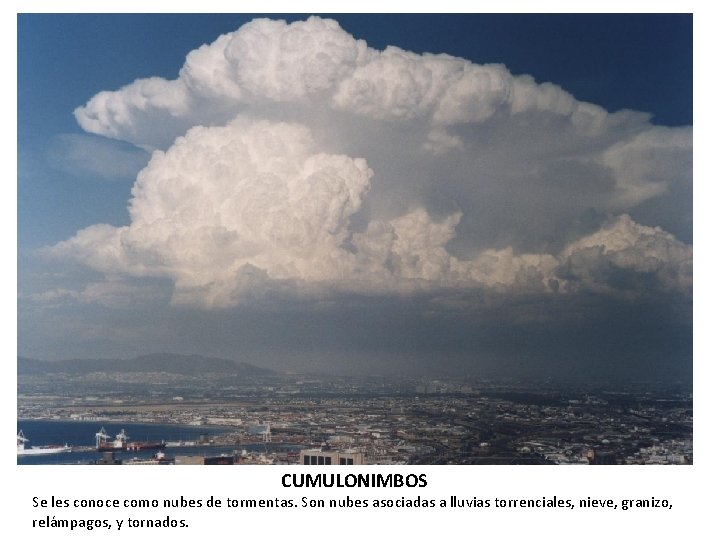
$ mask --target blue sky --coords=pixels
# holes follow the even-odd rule
[[[20,263],[19,353],[37,357],[124,356],[159,350],[233,356],[258,362],[270,355],[275,366],[336,365],[338,355],[356,360],[370,354],[379,364],[399,365],[415,357],[423,369],[431,369],[437,355],[448,355],[463,369],[483,350],[490,364],[535,366],[529,370],[583,371],[569,359],[589,342],[597,345],[599,359],[628,347],[626,335],[642,329],[657,345],[634,352],[643,368],[660,361],[659,350],[673,350],[684,359],[671,376],[688,372],[690,322],[688,284],[680,281],[692,242],[691,126],[692,122],[692,17],[687,15],[336,15],[342,31],[379,52],[391,45],[408,52],[444,54],[468,60],[476,65],[503,64],[486,72],[517,85],[525,73],[533,76],[533,93],[549,82],[579,103],[589,102],[612,114],[598,133],[580,134],[545,112],[505,115],[504,109],[470,118],[425,125],[421,111],[377,110],[361,100],[339,114],[338,93],[331,107],[302,100],[289,116],[282,107],[296,97],[280,95],[269,105],[259,98],[228,106],[233,114],[219,120],[200,108],[181,119],[182,130],[172,125],[177,117],[145,117],[135,110],[126,124],[106,124],[91,133],[82,129],[72,113],[102,91],[113,92],[142,78],[176,79],[188,53],[258,17],[237,15],[21,15],[18,19],[18,243]],[[248,300],[247,288],[217,275],[195,277],[207,287],[222,287],[223,304],[185,285],[187,267],[160,269],[143,261],[143,270],[97,259],[102,243],[79,247],[76,232],[97,224],[132,225],[127,209],[135,176],[147,164],[149,146],[168,153],[166,162],[149,173],[148,187],[175,158],[145,122],[165,130],[162,141],[170,141],[192,125],[222,126],[238,111],[252,119],[285,120],[307,126],[319,151],[365,159],[374,174],[359,190],[340,240],[353,256],[379,241],[367,227],[392,227],[397,237],[408,223],[425,223],[417,241],[448,235],[443,244],[407,258],[428,263],[422,270],[380,261],[355,269],[361,276],[356,283],[337,285],[337,267],[322,275],[295,269],[314,265],[303,256],[293,262],[248,259],[240,247],[233,264],[257,272],[262,283],[249,288],[262,291]],[[560,313],[556,321],[569,321],[578,310],[584,315],[567,327],[559,323],[543,335],[533,323],[548,306]],[[482,262],[513,250],[507,263],[519,273],[511,284]],[[394,159],[394,155],[418,155],[403,142],[429,128],[423,159]],[[617,235],[617,254],[606,246],[602,260],[587,262],[602,234]],[[432,275],[437,256],[460,273]],[[147,302],[112,306],[112,298],[131,298],[139,291]],[[260,335],[239,348],[238,326]],[[518,143],[526,167],[506,166]],[[159,321],[155,339],[138,331],[149,320]],[[669,173],[655,172],[645,161],[674,164]],[[378,314],[386,312],[394,304],[392,323],[377,325]],[[499,326],[509,325],[528,338],[519,342]],[[532,289],[528,273],[536,272],[545,289]],[[656,264],[655,249],[677,254]],[[427,57],[412,56],[411,63],[425,70]],[[642,324],[617,333],[640,313]],[[256,188],[235,177],[248,197]],[[60,319],[69,325],[63,332],[49,330]],[[95,115],[102,105],[96,100],[84,110]],[[70,240],[48,260],[47,249]],[[91,328],[89,332],[67,337],[68,329]],[[151,202],[139,201],[139,212],[150,212]],[[625,118],[624,109],[650,114]],[[397,265],[381,278],[377,269]],[[306,16],[292,15],[286,21],[305,21]],[[316,313],[300,323],[298,313]],[[383,76],[393,81],[392,63]],[[397,152],[387,141],[402,141]],[[282,137],[306,137],[293,131]],[[253,134],[254,123],[241,129]],[[93,296],[100,288],[111,295]],[[430,151],[439,157],[424,162]]]

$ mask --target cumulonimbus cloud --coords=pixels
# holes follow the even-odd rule
[[[693,249],[664,230],[632,221],[633,207],[664,194],[672,183],[691,178],[692,130],[652,126],[647,115],[631,111],[608,112],[598,106],[582,102],[555,85],[512,74],[502,65],[479,65],[447,55],[418,54],[391,47],[378,52],[345,32],[335,21],[313,17],[303,22],[256,20],[189,53],[177,79],[144,78],[115,91],[102,91],[74,113],[84,130],[155,150],[149,164],[137,177],[129,205],[130,223],[126,226],[95,225],[48,249],[54,255],[74,258],[106,274],[163,277],[174,281],[176,302],[213,307],[233,306],[255,292],[275,287],[297,290],[334,290],[376,294],[477,287],[507,292],[526,291],[556,293],[590,290],[612,293],[624,289],[690,291]]]

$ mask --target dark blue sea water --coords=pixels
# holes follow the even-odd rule
[[[161,440],[190,440],[197,441],[205,432],[211,435],[230,431],[225,427],[190,426],[173,424],[146,424],[121,422],[117,423],[108,422],[60,421],[32,420],[19,420],[17,424],[17,430],[23,430],[26,438],[30,439],[29,445],[62,445],[66,443],[72,446],[95,446],[95,435],[103,426],[110,437],[114,437],[123,427],[131,441]]]
[[[124,428],[130,441],[199,441],[204,434],[211,436],[228,432],[228,427],[191,426],[171,424],[152,424],[70,421],[19,420],[16,427],[31,441],[25,446],[58,445],[68,444],[74,447],[94,447],[90,450],[58,454],[17,456],[17,463],[25,465],[46,464],[88,464],[100,457],[100,453],[94,450],[95,436],[102,426],[111,437]],[[242,446],[229,446],[225,447],[200,445],[196,446],[168,447],[164,451],[169,458],[178,455],[195,455],[216,456],[223,453],[230,454],[235,450],[264,451],[267,445],[250,444]],[[149,450],[140,452],[120,452],[115,456],[121,459],[144,458],[152,456],[157,450]]]

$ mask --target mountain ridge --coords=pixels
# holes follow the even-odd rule
[[[24,374],[71,373],[78,374],[97,372],[114,372],[139,373],[164,372],[188,375],[198,375],[206,373],[222,373],[253,376],[267,376],[278,375],[274,370],[264,368],[245,362],[193,354],[187,355],[168,353],[153,353],[126,359],[70,359],[54,361],[47,361],[17,356],[17,375]]]

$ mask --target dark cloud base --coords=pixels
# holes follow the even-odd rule
[[[556,296],[497,301],[488,297],[480,309],[476,298],[467,312],[439,310],[431,297],[395,299],[348,296],[325,303],[302,301],[275,307],[269,303],[219,311],[202,311],[174,307],[143,310],[110,309],[99,306],[69,308],[53,317],[20,317],[19,349],[23,355],[55,360],[74,356],[123,357],[158,351],[205,354],[252,362],[258,365],[292,371],[338,374],[461,375],[542,379],[548,377],[573,380],[690,382],[692,377],[692,304],[679,295],[648,300],[611,301],[601,296]],[[37,340],[38,335],[49,336],[49,340]]]

